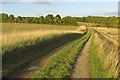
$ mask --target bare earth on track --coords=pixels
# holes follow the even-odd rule
[[[80,54],[77,59],[72,72],[71,77],[72,78],[91,78],[91,74],[92,70],[91,72],[91,67],[89,63],[89,50],[90,42],[91,38],[90,38],[85,45],[83,49],[80,53]]]

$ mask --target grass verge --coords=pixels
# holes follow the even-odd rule
[[[59,52],[59,54],[52,58],[48,63],[49,64],[47,64],[42,68],[38,70],[34,76],[33,75],[34,80],[39,80],[41,78],[69,78],[72,70],[73,65],[76,59],[82,48],[86,42],[89,38],[91,34],[90,30],[89,32],[88,30],[87,34],[84,35],[84,36],[77,40],[72,43],[64,48],[64,49]]]
[[[99,49],[99,45],[96,44],[94,40],[94,36],[91,40],[90,47],[90,62],[92,70],[92,78],[103,78],[103,73],[104,71],[103,70],[98,56],[99,52],[98,53]]]
[[[99,57],[100,52],[104,52],[101,50],[104,50],[100,48],[100,45],[102,44],[98,44],[95,40],[94,34],[93,33],[93,38],[91,39],[90,50],[90,62],[92,70],[92,78],[112,78],[112,74],[109,74],[108,68],[107,70],[105,67],[104,67],[102,62],[100,58]],[[103,57],[103,56],[102,55],[102,57]]]

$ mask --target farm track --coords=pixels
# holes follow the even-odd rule
[[[46,64],[47,64],[48,61],[53,57],[57,55],[57,52],[58,54],[60,50],[61,50],[68,45],[76,40],[77,39],[74,40],[69,42],[60,47],[57,48],[51,52],[47,55],[46,55],[41,58],[39,58],[33,61],[28,65],[21,70],[15,73],[8,78],[32,78],[32,74],[33,76],[37,70],[41,68]],[[28,70],[31,68],[35,68],[33,67],[38,67],[35,69]]]
[[[91,73],[92,73],[90,64],[89,63],[89,50],[90,42],[92,37],[90,37],[88,41],[86,43],[84,47],[80,53],[73,68],[72,75],[71,73],[71,78],[91,78]]]

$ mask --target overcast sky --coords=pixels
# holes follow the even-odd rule
[[[42,16],[40,15],[46,16],[48,14],[52,14],[54,15],[59,14],[63,17],[68,15],[69,16],[76,16],[74,17],[83,16],[90,16],[88,15],[95,16],[117,16],[118,14],[118,4],[117,0],[111,1],[113,0],[109,0],[109,3],[108,0],[107,0],[103,2],[102,1],[100,2],[91,1],[87,0],[90,2],[85,2],[86,1],[84,0],[84,2],[77,1],[78,2],[59,2],[58,0],[58,2],[47,0],[45,1],[47,2],[42,2],[40,1],[38,2],[31,0],[31,2],[27,2],[28,0],[25,3],[25,0],[24,1],[22,0],[4,0],[4,2],[2,2],[2,12],[0,9],[0,13],[1,12],[9,14],[14,14],[16,16]],[[16,2],[19,1],[21,2]]]

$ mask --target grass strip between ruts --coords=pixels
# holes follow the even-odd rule
[[[72,70],[73,64],[74,64],[76,59],[82,48],[89,38],[91,34],[91,32],[92,31],[88,30],[87,34],[86,34],[82,37],[72,43],[64,48],[64,49],[59,52],[59,54],[52,58],[48,63],[49,64],[47,64],[42,68],[37,71],[36,70],[36,74],[33,76],[34,80],[41,78],[69,78]]]

